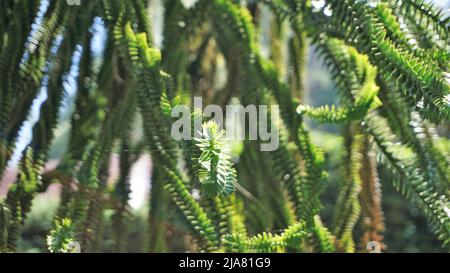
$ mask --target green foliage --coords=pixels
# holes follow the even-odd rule
[[[355,62],[355,68],[357,69],[357,73],[356,77],[363,75],[364,79],[359,90],[349,90],[354,98],[353,105],[347,107],[337,108],[333,106],[323,106],[316,108],[301,105],[297,108],[297,112],[301,115],[305,115],[321,122],[338,123],[348,122],[354,120],[360,120],[364,118],[369,111],[377,108],[382,104],[377,96],[379,88],[375,82],[376,74],[376,70],[368,63],[366,59],[355,50],[351,48],[350,49],[346,49],[350,55],[349,57]],[[343,46],[338,44],[330,44],[331,47],[335,46],[336,47]]]
[[[1,234],[0,241],[0,253],[9,251],[8,250],[7,244],[8,240],[8,231],[11,219],[11,214],[7,206],[6,206],[2,203],[0,203],[0,215],[1,219],[0,224],[0,236]]]
[[[384,159],[382,163],[391,171],[396,178],[394,184],[398,191],[417,204],[429,220],[430,224],[444,244],[447,245],[450,228],[449,224],[448,211],[449,202],[448,197],[448,193],[444,192],[442,194],[434,187],[432,183],[425,178],[423,173],[418,169],[417,162],[412,158],[399,158],[393,150],[394,144],[386,139],[376,120],[372,118],[364,125],[369,133],[374,136],[374,140]]]
[[[176,175],[169,171],[169,178],[170,184],[166,188],[172,195],[172,199],[176,204],[183,212],[187,219],[191,224],[194,230],[200,234],[200,236],[205,237],[207,246],[214,250],[218,245],[218,240],[217,235],[211,221],[195,199],[192,197],[185,187],[182,181],[178,180]]]
[[[225,240],[229,248],[233,249],[238,252],[279,252],[288,247],[295,249],[301,249],[302,240],[308,235],[306,228],[304,223],[298,223],[294,224],[286,229],[280,234],[276,235],[269,233],[263,233],[247,239],[243,238],[241,234],[232,234],[226,237]]]
[[[224,131],[219,131],[217,123],[209,122],[203,125],[203,129],[202,138],[195,140],[198,142],[197,145],[200,149],[201,153],[198,159],[201,168],[198,172],[199,179],[202,189],[202,193],[209,197],[222,196],[227,196],[231,194],[235,191],[236,177],[236,173],[232,166],[232,164],[229,159],[231,157],[226,153],[224,145]]]
[[[362,164],[362,157],[361,153],[362,147],[363,135],[359,133],[357,128],[353,128],[350,126],[348,144],[347,159],[349,162],[346,172],[346,176],[341,186],[338,198],[334,220],[334,233],[341,244],[345,252],[355,252],[355,244],[353,240],[353,229],[360,215],[361,207],[358,197],[360,193],[363,181],[360,173],[368,170],[361,170]]]
[[[55,183],[61,186],[60,203],[47,239],[49,252],[71,252],[70,246],[79,243],[82,251],[91,252],[105,250],[121,252],[131,248],[130,237],[146,239],[142,248],[146,251],[285,252],[365,252],[369,241],[382,243],[384,227],[380,183],[390,183],[422,211],[445,248],[450,246],[449,188],[450,178],[448,145],[444,145],[450,119],[450,87],[448,77],[450,56],[448,18],[441,11],[421,0],[384,1],[326,0],[326,7],[318,7],[310,1],[290,0],[265,1],[199,0],[189,9],[179,0],[164,0],[162,43],[160,48],[152,31],[153,13],[147,13],[149,0],[82,1],[82,6],[70,6],[64,1],[30,1],[12,0],[0,2],[0,173],[1,177],[14,153],[19,152],[18,175],[0,204],[0,252],[16,252],[21,231],[36,197]],[[202,116],[198,109],[190,113],[192,132],[203,123],[202,132],[195,139],[178,141],[171,136],[172,110],[177,106],[193,107],[191,97],[201,95],[206,104],[278,105],[280,112],[269,110],[266,125],[259,119],[255,125],[275,130],[279,137],[279,149],[269,152],[258,150],[263,141],[242,141],[242,151],[231,154],[219,125]],[[138,158],[147,153],[151,158],[151,185],[148,207],[148,226],[137,231],[128,226],[134,212],[129,205],[131,169]],[[306,99],[311,90],[305,83],[307,70],[306,51],[311,44],[331,73],[339,96],[335,105],[310,106]],[[338,149],[316,142],[307,122],[343,124],[344,154],[337,170],[326,169]],[[55,170],[47,170],[48,154],[64,115],[69,116],[70,131],[65,151]],[[16,148],[19,132],[34,111],[33,102],[41,91],[48,96],[38,109],[39,116],[32,129],[32,139],[22,155]],[[338,188],[331,228],[323,210],[322,194],[327,187]],[[105,48],[95,53],[95,27],[104,27]],[[269,59],[261,48],[260,36],[268,36]],[[70,88],[74,90],[73,110],[65,110]],[[118,157],[118,176],[111,175],[113,157]],[[262,18],[257,14],[265,6],[270,18]],[[377,176],[380,169],[389,176]],[[331,181],[340,181],[339,185],[329,185]],[[242,128],[246,136],[250,129]]]
[[[48,248],[51,253],[64,253],[71,252],[73,246],[70,244],[74,243],[74,227],[71,220],[67,218],[65,218],[55,222],[55,229],[53,229],[47,237],[47,242]]]

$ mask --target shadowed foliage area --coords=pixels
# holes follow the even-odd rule
[[[222,0],[100,0],[96,1],[4,0],[0,2],[0,175],[5,193],[0,199],[0,252],[181,252],[405,252],[450,251],[450,18],[439,8],[421,0],[270,0],[250,1]],[[252,125],[277,132],[278,147],[272,151],[262,151],[267,139],[229,140],[219,123],[194,107],[194,97],[202,97],[204,105],[239,105],[243,107],[269,106],[266,119],[249,119],[249,126],[239,127],[245,137],[250,135]],[[133,168],[145,156],[150,157],[148,202],[138,210],[131,206]],[[172,134],[180,106],[188,111],[188,126],[197,137],[179,140]],[[14,167],[17,171],[7,184],[7,178]]]

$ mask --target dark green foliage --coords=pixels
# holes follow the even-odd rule
[[[0,252],[16,252],[22,229],[37,194],[45,192],[53,184],[61,184],[61,201],[47,239],[49,252],[70,252],[78,242],[83,252],[107,251],[124,252],[134,247],[130,238],[142,238],[142,250],[155,252],[178,251],[253,252],[366,252],[367,242],[376,241],[382,245],[384,226],[380,184],[390,183],[422,211],[444,248],[450,247],[450,175],[448,146],[436,144],[445,140],[444,130],[450,122],[449,47],[449,21],[440,10],[419,0],[386,1],[328,0],[323,8],[310,1],[290,0],[256,1],[246,5],[230,0],[199,0],[189,9],[179,0],[164,0],[162,45],[159,49],[152,31],[152,19],[147,12],[149,1],[137,0],[81,1],[81,6],[70,6],[64,1],[32,1],[10,0],[0,2],[0,172],[2,176],[15,150],[20,129],[29,119],[33,102],[41,91],[48,95],[39,109],[39,118],[32,130],[32,139],[21,157],[17,179],[9,188],[5,200],[0,200]],[[279,137],[278,150],[267,152],[260,151],[261,140],[229,144],[216,123],[201,115],[198,109],[190,113],[192,132],[203,123],[203,130],[194,139],[177,141],[171,136],[172,110],[178,106],[192,107],[192,97],[201,94],[206,104],[279,105],[280,113],[270,109],[266,125],[260,119],[255,125],[276,129]],[[339,105],[309,106],[305,97],[310,90],[305,84],[306,50],[312,44],[331,73],[339,95]],[[136,231],[128,224],[136,221],[129,203],[131,170],[138,157],[150,154],[152,165],[150,198],[148,206],[148,226]],[[307,122],[343,124],[344,154],[337,178],[329,179],[327,167],[330,154],[324,152],[311,133]],[[55,137],[55,129],[63,123],[61,111],[69,95],[66,87],[69,77],[76,82],[73,110],[68,110],[70,131],[67,148],[55,170],[47,170],[48,154]],[[329,230],[323,218],[322,193],[331,181],[340,180],[332,226]],[[259,42],[259,34],[266,35],[259,13],[261,8],[270,14],[269,58],[265,58]],[[94,52],[94,25],[103,23],[106,42],[102,52]],[[110,173],[113,155],[118,155],[118,176],[113,178]],[[391,178],[380,182],[379,168]],[[238,144],[243,146],[238,153],[229,147]],[[225,74],[224,84],[217,82]]]
[[[209,122],[203,126],[203,132],[201,138],[197,140],[197,145],[200,149],[201,153],[197,160],[200,166],[198,172],[198,178],[201,185],[202,191],[205,195],[210,197],[221,196],[227,196],[231,194],[235,191],[236,177],[236,173],[229,158],[230,156],[224,150],[224,131],[219,131],[217,123]]]
[[[62,253],[71,252],[73,246],[70,244],[74,242],[74,228],[71,220],[67,218],[63,218],[60,222],[58,220],[55,224],[55,229],[51,231],[47,238],[47,243],[49,247],[49,251],[53,253]]]

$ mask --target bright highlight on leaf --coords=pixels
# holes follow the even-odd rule
[[[201,185],[202,193],[210,197],[221,196],[228,196],[235,192],[236,176],[236,172],[225,149],[224,131],[219,129],[217,123],[210,121],[203,125],[202,132],[202,138],[196,139],[197,145],[201,151],[198,161],[201,167],[198,174]]]
[[[381,251],[391,251],[390,244],[405,251],[417,250],[416,242],[429,242],[428,227],[439,241],[432,250],[450,250],[450,143],[448,139],[450,119],[450,18],[443,10],[425,0],[273,0],[251,1],[221,0],[166,0],[162,1],[128,0],[67,1],[57,0],[0,0],[0,252],[40,251],[57,253],[74,251],[95,252],[370,252],[368,246],[378,245]],[[226,114],[226,105],[248,107],[269,106],[266,118],[253,119],[250,125],[258,128],[259,137],[275,130],[279,139],[278,149],[269,152],[260,150],[266,139],[246,139],[240,142],[241,148],[230,157],[224,132],[196,108],[196,97],[201,97],[205,106],[220,105]],[[177,105],[196,110],[186,114],[190,119],[178,127],[202,128],[199,138],[174,137],[171,130],[176,124],[172,115]],[[137,183],[150,191],[141,209],[135,210],[131,198],[145,189],[135,189]],[[54,210],[45,208],[40,198],[44,192],[60,200]],[[50,227],[41,227],[41,219],[54,219]],[[37,221],[40,234],[29,235]],[[243,135],[250,136],[251,128],[240,128]],[[416,211],[429,222],[424,226]],[[395,225],[396,221],[408,223],[407,227]],[[393,197],[396,190],[406,198]],[[398,209],[414,213],[395,214]],[[61,190],[54,194],[54,184]]]
[[[73,242],[74,244],[74,234],[75,236],[74,228],[75,228],[71,220],[67,218],[65,218],[55,222],[55,229],[51,231],[47,238],[47,243],[49,251],[53,253],[65,253],[72,252],[74,247]]]

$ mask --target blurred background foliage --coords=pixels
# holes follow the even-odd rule
[[[404,197],[393,188],[389,174],[381,171],[379,175],[382,186],[382,204],[385,215],[386,227],[384,241],[387,246],[386,252],[445,252],[440,243],[432,233],[427,224],[425,217],[421,214],[414,204],[405,201]],[[328,185],[322,196],[324,208],[321,215],[325,225],[330,225],[334,206],[337,196],[341,170],[345,151],[342,138],[340,134],[344,126],[329,124],[318,124],[312,121],[308,121],[308,125],[311,130],[313,142],[319,145],[324,149],[326,157],[326,169],[329,174]],[[51,228],[54,214],[58,206],[59,199],[55,187],[50,187],[47,193],[37,196],[23,229],[17,250],[21,252],[37,252],[47,249],[45,239]],[[142,179],[142,173],[149,170],[148,161],[144,161],[138,170],[133,173],[132,184],[132,198],[131,202],[135,202],[129,224],[129,252],[140,252],[144,250],[148,239],[142,231],[148,224],[147,218],[148,214],[145,208],[145,203],[149,201],[146,195],[148,191],[148,181]],[[307,104],[315,106],[322,105],[338,105],[339,101],[336,88],[330,74],[316,54],[315,49],[311,47],[308,51],[307,90],[308,88]],[[70,131],[70,115],[61,117],[61,122],[56,131],[56,136],[50,151],[50,158],[56,162],[63,155],[67,145],[68,135]],[[112,238],[98,238],[103,240],[101,251],[111,252]],[[161,34],[161,18],[153,15],[155,35]],[[162,9],[160,0],[152,0],[150,11],[158,12]],[[446,0],[429,1],[445,8],[450,8],[450,1]],[[184,232],[185,226],[180,224],[179,227],[173,227],[166,232],[170,233]],[[71,113],[73,109],[72,97],[68,95],[66,112]],[[174,239],[172,243],[172,249],[176,249],[176,245],[180,244],[179,251],[183,250],[182,243]],[[105,212],[105,223],[111,220],[111,213]],[[440,144],[445,145],[450,151],[450,139]],[[4,195],[6,182],[4,180],[0,193]],[[355,231],[355,237],[360,237],[360,231],[357,225]],[[156,37],[156,41],[161,43],[162,37]],[[26,133],[22,133],[22,139],[27,139]],[[14,169],[10,167],[9,172],[13,173]],[[264,36],[260,39],[264,44]],[[10,178],[15,175],[5,175]],[[448,129],[447,134],[450,138],[450,133]],[[142,132],[133,132],[138,135]],[[102,234],[110,234],[108,231]],[[110,227],[109,223],[104,225]],[[176,217],[174,212],[172,217]]]

